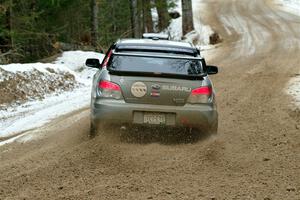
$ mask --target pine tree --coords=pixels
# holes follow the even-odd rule
[[[143,10],[144,28],[144,32],[153,32],[153,24],[151,8],[151,0],[146,0],[144,1]]]
[[[97,47],[98,30],[98,5],[96,0],[91,0],[91,45],[95,47]]]

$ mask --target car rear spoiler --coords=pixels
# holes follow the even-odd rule
[[[201,57],[184,56],[167,55],[155,54],[150,54],[134,53],[122,53],[113,51],[112,53],[113,55],[124,56],[142,57],[159,58],[163,58],[178,59],[195,60],[202,61],[205,59]]]
[[[145,33],[141,36],[145,39],[149,39],[158,40],[170,40],[170,36],[169,34],[165,34],[151,33]]]

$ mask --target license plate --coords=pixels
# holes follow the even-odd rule
[[[166,122],[165,115],[163,114],[147,113],[145,113],[144,116],[144,123],[150,124],[154,124],[158,125],[161,124],[165,124]]]

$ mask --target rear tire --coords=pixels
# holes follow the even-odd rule
[[[93,138],[97,135],[98,131],[98,127],[96,126],[91,122],[90,125],[89,138]]]

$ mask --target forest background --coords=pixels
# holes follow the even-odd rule
[[[176,6],[176,0],[0,0],[0,64],[15,62],[30,62],[49,57],[65,50],[88,50],[102,52],[107,50],[111,44],[119,38],[140,38],[142,33],[153,32],[160,32],[165,31],[170,22],[171,18],[177,18],[181,14],[169,11]],[[191,0],[182,0],[183,35],[193,30],[192,11],[192,5]]]

